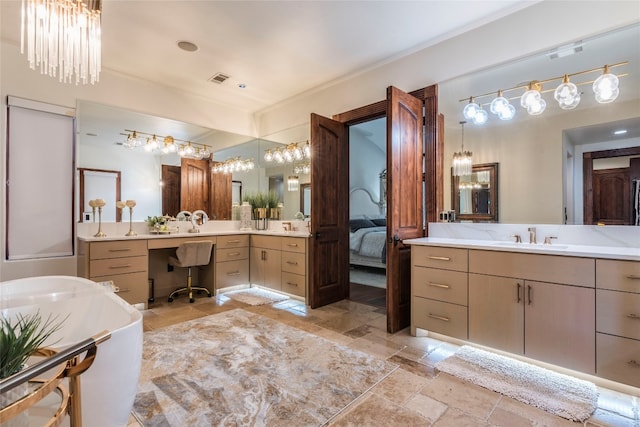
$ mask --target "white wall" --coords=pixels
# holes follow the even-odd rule
[[[367,189],[371,194],[375,201],[380,201],[380,181],[379,174],[386,169],[386,151],[381,150],[380,146],[387,146],[384,142],[381,144],[377,144],[368,137],[357,131],[351,131],[349,138],[349,153],[350,167],[349,165],[350,179],[349,186],[350,190],[359,187]],[[362,214],[374,216],[380,215],[378,207],[372,204],[366,193],[359,191],[354,193],[350,197],[350,217]],[[381,138],[386,141],[386,131],[380,135],[372,135],[371,138]]]

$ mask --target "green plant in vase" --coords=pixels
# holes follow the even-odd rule
[[[0,380],[8,377],[20,371],[25,365],[29,357],[33,355],[53,333],[57,331],[68,316],[59,322],[56,322],[57,316],[52,318],[50,314],[45,321],[38,312],[35,313],[26,315],[18,314],[13,322],[4,316],[0,319]]]
[[[150,230],[160,231],[163,230],[163,226],[166,231],[166,226],[167,218],[164,216],[148,216],[146,221]]]

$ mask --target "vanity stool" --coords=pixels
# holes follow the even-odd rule
[[[192,287],[192,279],[191,268],[209,264],[213,245],[213,241],[192,241],[190,242],[185,242],[176,249],[176,257],[170,256],[168,261],[170,266],[188,268],[187,284],[186,287],[182,287],[175,290],[169,295],[168,300],[169,303],[173,302],[173,298],[184,291],[188,293],[190,303],[194,303],[193,290],[206,292],[208,297],[212,296],[211,292],[204,287]]]

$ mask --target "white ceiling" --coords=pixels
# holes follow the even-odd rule
[[[203,96],[219,103],[250,112],[258,111],[291,97],[410,53],[533,4],[538,1],[499,0],[417,1],[173,1],[125,1],[103,0],[102,33],[103,46],[102,59],[103,68],[151,81]],[[20,0],[2,0],[2,39],[20,44]],[[193,42],[200,47],[196,52],[186,52],[178,48],[176,43],[181,40]],[[221,85],[207,80],[219,71],[231,77]],[[237,86],[241,83],[247,85],[243,90]]]

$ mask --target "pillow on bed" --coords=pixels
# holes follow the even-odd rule
[[[380,226],[386,226],[386,218],[374,218],[370,220],[375,224],[373,225]]]
[[[351,219],[349,222],[351,232],[354,232],[362,228],[366,228],[375,227],[375,225],[371,220],[365,219]]]

